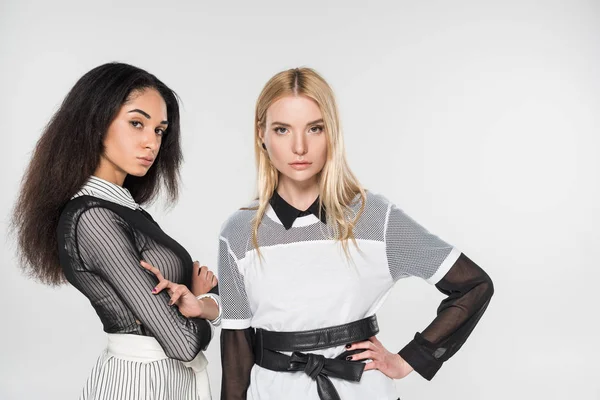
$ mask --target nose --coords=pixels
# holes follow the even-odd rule
[[[306,154],[308,149],[306,136],[302,133],[296,133],[293,137],[293,149],[294,154],[301,156],[302,156]]]
[[[155,133],[153,129],[148,129],[144,131],[143,140],[143,147],[150,150],[155,154],[158,149],[160,145],[160,137]]]

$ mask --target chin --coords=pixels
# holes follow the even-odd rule
[[[312,180],[316,178],[317,174],[309,171],[296,171],[294,170],[290,172],[283,175],[287,176],[285,177],[288,179],[295,182],[302,183]]]
[[[130,175],[138,177],[142,177],[146,175],[149,169],[150,168],[136,168],[129,171],[127,172],[129,176]]]

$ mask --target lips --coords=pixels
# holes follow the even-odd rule
[[[294,169],[299,170],[303,170],[308,168],[313,164],[309,162],[295,162],[288,165]]]
[[[138,159],[142,165],[149,166],[153,164],[154,160],[154,158],[150,157],[138,157]]]

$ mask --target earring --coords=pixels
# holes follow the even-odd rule
[[[262,146],[262,148],[265,150],[267,150],[265,143],[263,141]]]

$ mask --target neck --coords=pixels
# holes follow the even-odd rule
[[[124,181],[127,175],[128,174],[119,168],[114,164],[105,158],[101,156],[99,164],[95,171],[93,175],[99,178],[115,184],[119,186],[123,186]]]
[[[319,195],[319,186],[316,176],[313,181],[301,182],[292,181],[282,176],[280,176],[278,187],[276,189],[278,194],[287,202],[298,210],[306,210],[311,206]]]

